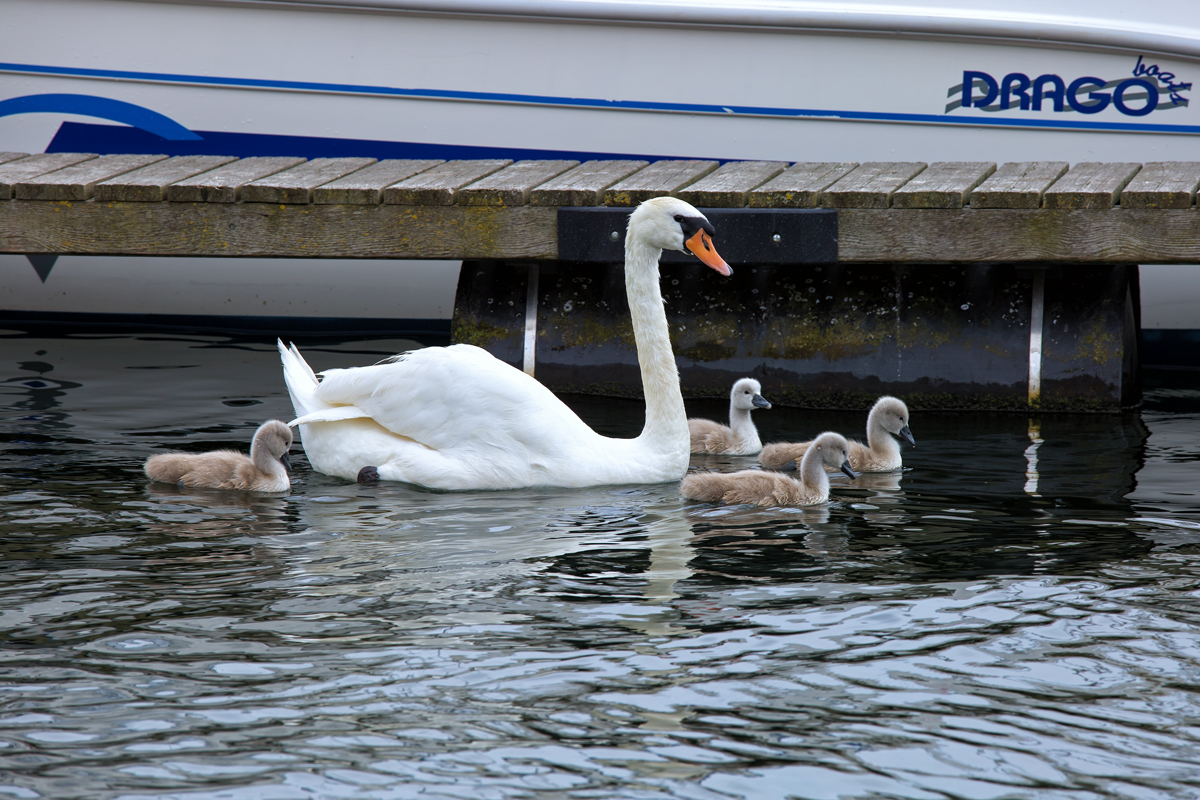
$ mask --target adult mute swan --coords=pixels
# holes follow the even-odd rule
[[[442,490],[503,489],[536,486],[584,487],[593,485],[667,482],[683,478],[690,460],[688,427],[659,284],[658,260],[663,249],[688,250],[722,275],[733,273],[712,245],[713,227],[699,211],[679,199],[663,197],[645,201],[630,216],[625,246],[625,280],[646,403],[644,430],[634,439],[612,439],[597,434],[542,384],[479,348],[465,344],[411,351],[372,366],[325,371],[319,382],[294,345],[289,349],[279,342],[285,378],[293,403],[305,450],[314,470],[352,480],[362,478],[402,481]]]
[[[702,453],[740,455],[753,455],[761,451],[763,446],[751,417],[751,411],[756,408],[770,409],[772,405],[761,394],[761,384],[753,378],[744,378],[735,382],[731,391],[730,422],[728,426],[707,419],[689,418],[688,423],[692,453]]]
[[[840,470],[853,480],[856,476],[849,463],[849,448],[846,439],[837,433],[827,432],[817,437],[808,448],[801,461],[799,481],[782,473],[759,470],[745,470],[732,473],[699,473],[688,475],[682,482],[681,493],[684,498],[712,502],[724,502],[728,504],[753,504],[761,506],[788,506],[811,505],[827,502],[829,493],[829,483],[825,468]]]
[[[909,427],[909,412],[905,403],[897,398],[883,395],[876,401],[869,414],[867,422],[867,447],[856,441],[850,441],[850,463],[853,469],[860,472],[884,472],[897,470],[902,467],[902,458],[899,444],[893,436],[900,436],[915,447],[915,441]],[[769,444],[763,448],[759,461],[766,469],[782,469],[803,456],[810,443],[781,443]]]
[[[280,420],[269,420],[257,429],[252,440],[249,457],[237,451],[223,450],[197,454],[175,452],[152,456],[145,462],[144,469],[148,477],[155,481],[197,487],[265,492],[281,492],[290,489],[289,472],[291,468],[288,452],[293,440],[292,430]]]

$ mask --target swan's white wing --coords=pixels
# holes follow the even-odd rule
[[[543,385],[476,346],[456,345],[443,348],[428,348],[407,353],[390,362],[367,367],[333,370],[324,373],[316,394],[323,402],[362,410],[385,429],[440,452],[466,448],[481,453],[504,453],[508,457],[524,450],[536,460],[556,455],[581,444],[592,443],[599,437]]]

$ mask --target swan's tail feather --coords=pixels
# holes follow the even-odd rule
[[[287,348],[281,340],[276,340],[282,362],[285,382],[289,391],[296,416],[301,418],[313,413],[327,409],[329,405],[316,398],[315,393],[318,386],[316,375],[305,361],[294,344]]]
[[[370,415],[354,406],[337,406],[316,411],[300,416],[287,424],[291,427],[317,422],[331,422],[354,419],[370,418]]]
[[[314,383],[318,382],[318,378],[311,368],[303,358],[294,343],[289,343],[289,352],[295,357],[308,376]]]

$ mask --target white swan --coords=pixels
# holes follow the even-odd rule
[[[150,457],[144,464],[144,472],[154,481],[196,487],[266,492],[281,492],[290,489],[289,472],[291,468],[288,452],[293,440],[292,430],[280,420],[269,420],[257,429],[252,441],[249,457],[239,451],[223,450],[198,454],[177,452],[161,454]]]
[[[542,384],[477,347],[465,345],[415,350],[373,366],[325,371],[319,382],[296,348],[279,345],[287,385],[295,408],[305,450],[316,471],[345,478],[397,480],[443,490],[504,489],[534,486],[578,487],[609,484],[655,483],[679,480],[686,472],[690,455],[687,422],[659,284],[658,260],[663,249],[688,250],[724,276],[733,272],[712,246],[713,227],[701,213],[684,201],[664,196],[643,202],[630,216],[625,247],[625,282],[647,405],[643,433],[630,440],[599,436]]]
[[[903,465],[899,443],[893,436],[900,436],[915,447],[915,440],[909,428],[909,412],[905,403],[897,398],[883,395],[876,401],[869,414],[867,424],[867,447],[856,441],[850,441],[850,465],[858,472],[886,472],[900,469]],[[780,443],[767,444],[763,449],[759,461],[766,469],[784,469],[804,455],[809,443]]]
[[[751,411],[756,408],[770,409],[772,405],[761,394],[761,384],[753,378],[744,378],[735,382],[731,391],[730,422],[728,426],[708,419],[690,418],[688,422],[692,453],[702,453],[740,455],[754,455],[761,451],[763,446],[751,417]]]
[[[849,463],[849,447],[846,439],[837,433],[827,432],[817,437],[808,448],[801,461],[799,481],[781,473],[754,469],[728,473],[697,473],[686,476],[681,485],[681,495],[687,499],[734,504],[748,503],[763,506],[788,506],[811,505],[827,502],[829,493],[829,482],[825,467],[841,471],[853,480],[856,476]]]

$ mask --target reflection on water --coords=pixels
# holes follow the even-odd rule
[[[1026,471],[1026,480],[1025,489],[1026,493],[1035,496],[1040,496],[1038,491],[1039,483],[1038,463],[1037,452],[1040,446],[1044,441],[1041,437],[1041,428],[1040,421],[1031,419],[1029,423],[1029,429],[1028,434],[1032,444],[1024,450],[1028,465]]]
[[[175,336],[38,338],[14,333],[1,338],[0,632],[0,798],[699,798],[1188,798],[1200,795],[1200,605],[1200,508],[1194,471],[1200,455],[1200,381],[1187,374],[1157,375],[1140,415],[1084,417],[912,413],[918,448],[904,448],[904,472],[832,479],[832,503],[800,510],[681,502],[675,485],[445,494],[397,484],[353,485],[313,473],[297,447],[294,490],[283,498],[151,485],[139,471],[146,456],[168,449],[245,448],[259,422],[291,414],[272,343]],[[861,436],[863,416],[775,408],[755,419],[765,440],[806,438],[826,428]],[[637,403],[576,397],[579,414],[607,434],[634,435],[643,423]],[[322,367],[368,363],[414,343],[394,341],[307,346]],[[697,455],[696,468],[743,469],[753,459]],[[691,405],[696,415],[722,415],[716,401]]]

